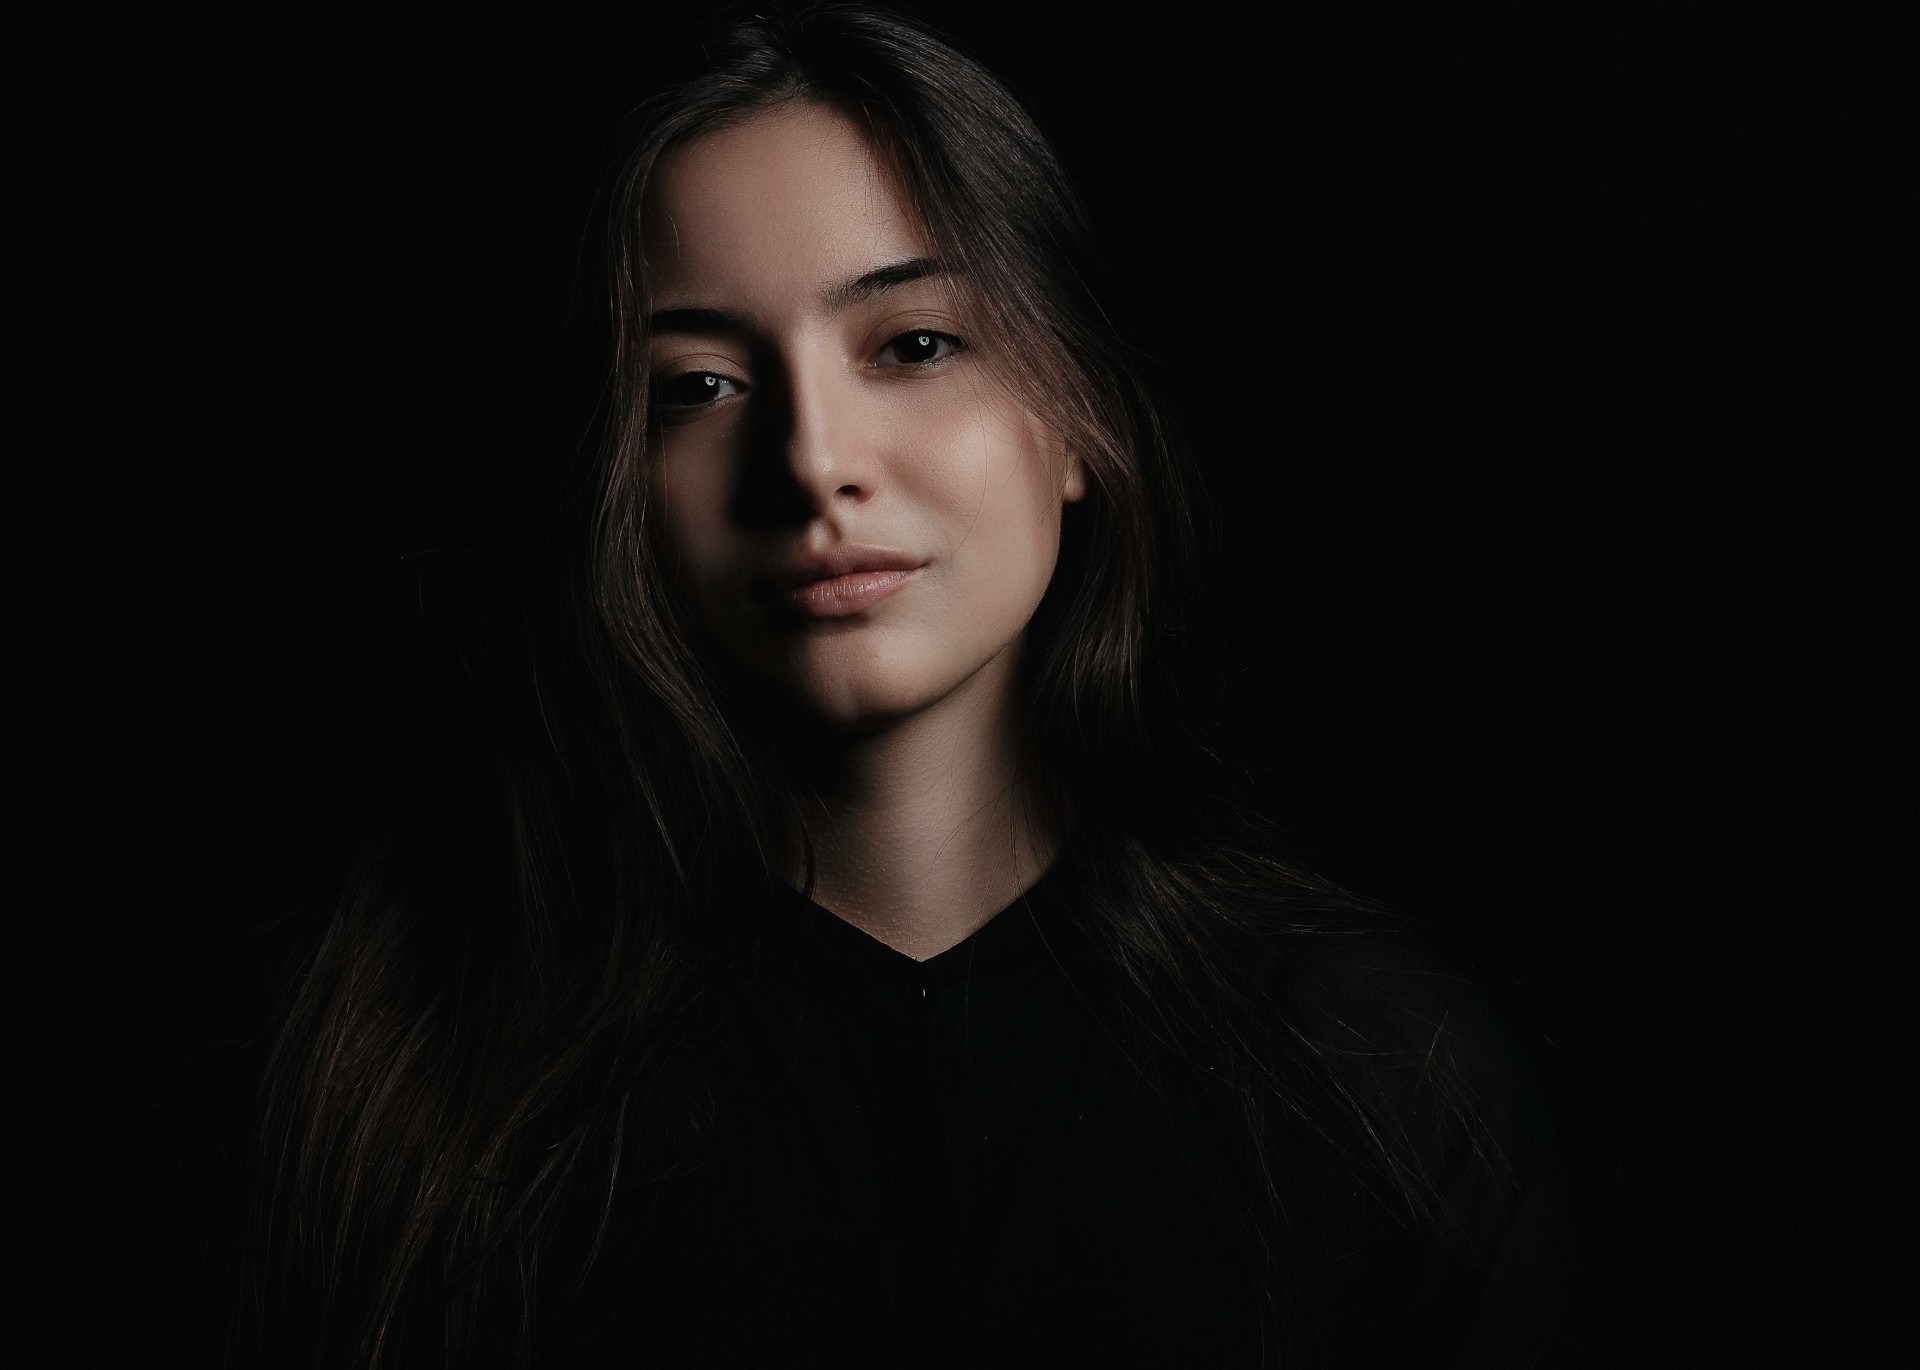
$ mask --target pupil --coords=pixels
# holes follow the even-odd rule
[[[718,396],[718,384],[723,378],[710,373],[688,373],[667,382],[657,391],[660,403],[671,406],[697,406],[706,404]]]

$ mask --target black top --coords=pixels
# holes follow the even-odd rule
[[[1279,1124],[1276,1168],[1288,1221],[1268,1219],[1157,1067],[1125,1049],[1122,1023],[1061,920],[1071,880],[1061,866],[959,945],[919,963],[789,890],[730,1011],[733,1026],[697,1107],[632,1146],[607,1244],[579,1300],[559,1322],[555,1363],[567,1366],[978,1366],[1551,1365],[1577,1363],[1579,1289],[1564,1200],[1537,1091],[1512,1041],[1471,986],[1439,969],[1404,933],[1329,939],[1301,957],[1299,1012],[1327,1014],[1322,1035],[1350,1034],[1389,1092],[1422,1051],[1451,1051],[1487,1124],[1483,1137],[1446,1136],[1411,1092],[1393,1118],[1430,1150],[1455,1237],[1409,1218],[1307,1126]],[[1279,1265],[1262,1277],[1246,1256],[1250,1234],[1271,1244]]]

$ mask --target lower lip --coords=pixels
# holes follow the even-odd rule
[[[828,618],[849,616],[868,608],[898,591],[914,572],[910,570],[892,569],[858,572],[812,582],[779,593],[771,600],[777,606],[812,617]]]

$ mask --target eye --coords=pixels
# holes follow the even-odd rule
[[[888,341],[877,356],[884,363],[900,365],[923,366],[942,361],[964,348],[965,344],[958,338],[946,333],[930,329],[913,329],[898,335]]]
[[[743,384],[712,372],[690,371],[656,382],[653,388],[653,401],[661,411],[685,411],[699,408],[744,391]]]

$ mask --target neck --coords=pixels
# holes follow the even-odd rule
[[[1014,688],[1015,653],[1008,651],[940,702],[877,730],[832,740],[808,758],[811,794],[805,819],[816,851],[815,901],[904,954],[922,961],[964,940],[1039,879],[1058,851],[1058,839],[1038,811],[1030,778],[1032,753]],[[804,859],[795,858],[790,882],[799,887],[804,878]]]

